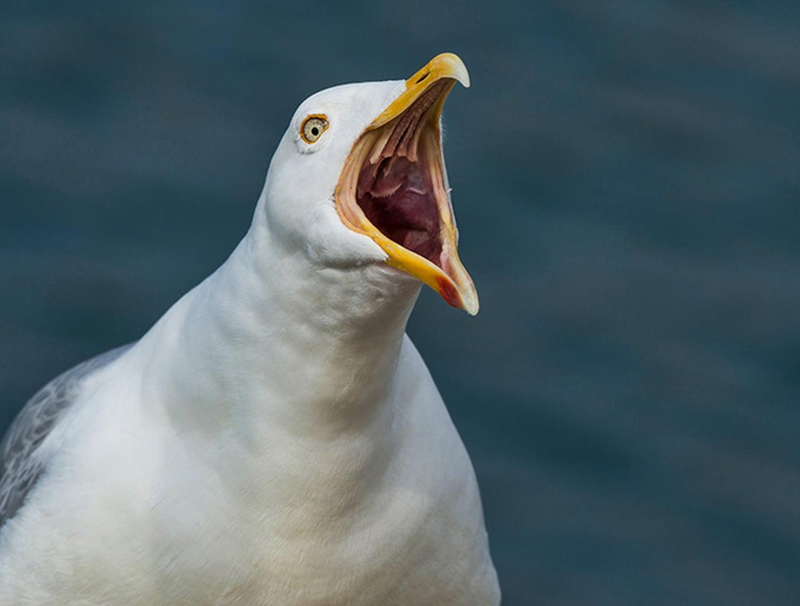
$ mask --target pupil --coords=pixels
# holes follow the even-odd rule
[[[314,136],[317,136],[319,133],[319,129],[316,127],[312,127],[311,131]]]

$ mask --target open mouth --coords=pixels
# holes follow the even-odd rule
[[[360,169],[356,194],[356,202],[372,225],[391,240],[442,268],[442,225],[439,208],[440,200],[446,197],[442,184],[438,128],[432,128],[430,113],[435,103],[452,84],[440,80],[430,88],[402,115],[381,128],[377,138]]]
[[[441,55],[407,81],[405,94],[384,112],[359,138],[346,161],[336,193],[336,206],[343,223],[353,230],[371,237],[388,255],[387,264],[403,270],[431,286],[451,305],[462,308],[473,314],[477,312],[477,293],[457,254],[457,232],[444,176],[441,142],[440,118],[445,99],[456,83],[455,78],[436,70],[436,63],[455,55]]]

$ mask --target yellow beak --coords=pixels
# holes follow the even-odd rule
[[[414,276],[438,292],[450,305],[463,309],[473,316],[478,312],[479,304],[476,288],[458,256],[457,247],[458,235],[443,172],[442,161],[440,119],[446,97],[457,81],[469,88],[469,76],[463,61],[453,53],[445,53],[437,56],[405,82],[405,90],[371,124],[356,144],[345,166],[336,194],[338,212],[344,223],[353,230],[371,237],[388,255],[387,264]],[[435,84],[443,80],[432,93],[439,96],[425,115],[424,133],[420,134],[419,146],[427,146],[425,156],[431,162],[430,171],[439,217],[439,239],[441,243],[441,252],[438,265],[387,237],[368,220],[357,204],[343,201],[355,199],[359,169],[368,157],[373,144],[381,137],[382,128],[400,117]]]

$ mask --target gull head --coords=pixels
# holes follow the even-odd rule
[[[272,159],[264,192],[265,213],[269,228],[288,245],[301,250],[315,262],[330,267],[348,268],[374,264],[388,265],[429,285],[451,305],[474,315],[479,307],[476,290],[457,253],[458,236],[442,151],[441,115],[446,98],[457,82],[469,87],[469,75],[461,59],[449,52],[437,56],[407,80],[349,84],[324,90],[306,99],[298,108]]]

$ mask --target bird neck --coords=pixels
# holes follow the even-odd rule
[[[387,266],[375,265],[335,269],[316,265],[303,251],[271,235],[256,223],[222,267],[182,299],[152,331],[158,334],[150,355],[170,358],[159,365],[157,384],[177,421],[210,431],[234,423],[238,427],[282,424],[292,431],[325,435],[371,425],[385,416],[407,322],[420,288],[417,281]]]

